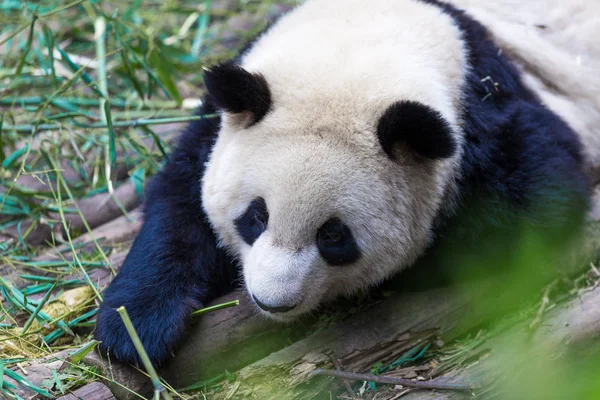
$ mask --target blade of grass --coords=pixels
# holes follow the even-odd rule
[[[133,15],[134,15],[142,3],[143,0],[134,0],[131,5],[126,11],[123,16],[124,21],[125,20],[132,20]]]
[[[0,164],[4,164],[5,157],[4,150],[3,132],[4,114],[5,113],[1,113],[0,116]]]
[[[26,59],[30,51],[35,27],[35,22],[37,21],[38,15],[34,14],[30,23],[30,28],[28,37],[26,45],[18,65],[17,66],[15,74],[17,77],[20,76],[24,65],[25,65]]]
[[[59,13],[68,9],[76,6],[88,0],[77,0],[63,6],[53,10],[47,12],[42,14],[38,17],[43,18]]]
[[[89,75],[84,71],[85,67],[80,67],[74,62],[70,58],[67,53],[57,46],[56,48],[61,55],[61,59],[66,66],[74,73],[73,80],[75,80],[79,75],[87,83],[92,90],[102,98],[105,97],[104,93],[100,90],[98,86]]]
[[[107,162],[105,164],[106,171],[106,175],[109,187],[109,193],[113,193],[113,183],[114,178],[111,171],[116,171],[116,146],[115,133],[111,114],[110,109],[110,102],[108,99],[104,104],[104,114],[109,136],[108,145],[108,150],[109,151],[105,152],[108,158]]]
[[[232,301],[216,305],[200,309],[193,312],[192,313],[193,316],[203,315],[212,312],[228,308],[230,307],[239,306],[239,300],[235,300],[233,301]]]
[[[114,276],[116,273],[112,266],[112,264],[108,258],[105,251],[99,243],[94,233],[88,223],[85,217],[78,206],[76,208],[77,213],[80,217],[83,224],[86,229],[86,233],[90,236],[92,242],[104,261],[104,264],[110,268]],[[63,187],[68,196],[71,201],[74,201],[74,197],[64,179],[60,179],[60,183]],[[71,240],[69,244],[72,251],[75,255],[75,247]],[[77,260],[80,265],[84,265],[81,261]]]
[[[60,391],[64,396],[65,392],[65,391],[61,381],[55,369],[50,370],[52,371],[53,378],[56,385]]]
[[[46,293],[35,309],[26,322],[22,329],[21,334],[22,335],[24,335],[27,331],[33,322],[36,317],[50,297],[50,296],[57,285],[56,281]]]
[[[98,310],[94,309],[74,319],[68,323],[68,327],[73,327],[81,322],[86,320],[96,314]],[[44,342],[50,344],[56,340],[64,335],[63,331],[57,329],[45,336],[43,339]]]
[[[217,118],[219,114],[206,114],[204,115],[200,115],[181,117],[158,118],[150,119],[141,118],[127,121],[112,121],[112,128],[149,126],[154,125],[159,125],[197,121],[204,119]],[[63,125],[42,124],[36,125],[8,125],[3,129],[7,131],[24,132],[29,133],[37,131],[54,130],[59,130],[64,129]],[[108,129],[108,124],[104,123],[99,123],[87,124],[76,121],[70,121],[76,126],[87,129]]]
[[[1,389],[4,385],[4,362],[0,361],[0,387]]]
[[[55,46],[54,42],[53,33],[51,29],[44,23],[42,27],[43,31],[44,40],[48,53],[48,65],[49,65],[52,78],[54,86],[57,86],[58,82],[54,65],[54,61],[53,50]]]
[[[158,392],[160,393],[165,400],[172,400],[171,396],[162,383],[147,354],[132,323],[125,307],[121,305],[117,310],[136,349],[144,366],[150,377],[155,390],[155,399]]]
[[[115,98],[111,99],[112,107],[123,108],[134,107],[147,109],[148,108],[162,108],[177,109],[179,108],[175,102],[171,100],[142,101],[136,100],[127,102],[127,101],[120,99]],[[25,96],[21,97],[11,97],[0,99],[0,105],[10,105],[8,106],[18,105],[22,107],[29,106],[34,106],[42,104],[48,100],[48,97],[44,96]],[[62,97],[50,101],[54,102],[65,101],[63,102],[83,107],[99,107],[99,98],[72,97]],[[68,111],[76,111],[78,108],[69,108]]]
[[[198,19],[198,28],[194,39],[192,45],[191,49],[190,54],[195,57],[200,57],[200,51],[204,43],[206,34],[210,20],[210,14],[212,7],[212,0],[204,0],[204,10]]]
[[[54,396],[49,392],[37,386],[25,378],[8,368],[4,370],[6,375],[7,376],[14,380],[20,384],[41,395],[50,398],[54,398]]]
[[[139,197],[142,198],[144,194],[143,190],[145,179],[145,168],[142,167],[137,169],[131,174],[130,180],[134,183],[134,188]]]
[[[69,360],[74,363],[76,364],[80,362],[83,358],[97,346],[100,342],[96,340],[91,340],[91,341],[85,344],[78,349],[74,352],[69,355]]]
[[[23,147],[17,150],[12,153],[7,157],[5,159],[2,164],[2,168],[6,169],[10,168],[18,159],[26,153],[28,152],[29,148],[29,144],[28,144]]]
[[[92,289],[99,300],[102,301],[102,297],[98,290],[91,280],[87,272],[81,263],[77,254],[77,253],[73,247],[73,242],[71,238],[70,229],[69,225],[66,220],[64,211],[62,205],[62,198],[61,189],[63,181],[59,172],[56,172],[57,180],[59,180],[61,184],[56,186],[56,193],[52,186],[49,187],[53,193],[56,197],[61,222],[63,225],[64,231],[67,237],[67,241],[71,247],[73,256],[77,266],[78,266],[88,284]]]
[[[11,389],[16,389],[16,386],[9,383],[10,382],[6,382],[4,383],[5,387],[1,388],[0,388],[3,394],[9,399],[20,400],[24,400],[23,398],[11,392],[8,391]]]
[[[150,135],[153,140],[153,141],[158,148],[165,160],[169,158],[164,146],[163,145],[162,141],[158,135],[146,125],[141,125],[143,131]]]
[[[151,66],[155,69],[159,79],[166,89],[171,98],[176,101],[178,105],[181,105],[182,99],[173,78],[172,73],[175,69],[168,60],[160,55],[159,51],[155,48],[148,56],[148,60]]]
[[[126,71],[132,84],[138,95],[141,100],[143,100],[145,96],[144,93],[143,88],[141,84],[135,75],[135,72],[132,67],[129,61],[128,51],[126,47],[122,45],[123,47],[121,51],[121,57]]]
[[[23,24],[17,28],[6,37],[4,39],[0,40],[0,46],[4,45],[4,44],[15,37],[30,26],[30,22]]]
[[[96,52],[98,83],[99,90],[103,95],[99,103],[101,114],[104,107],[104,103],[105,99],[108,95],[108,86],[106,62],[106,21],[103,16],[99,16],[95,21],[94,25],[95,31]]]
[[[32,305],[27,303],[25,296],[21,292],[2,277],[0,275],[0,283],[5,290],[3,292],[12,302],[18,305],[24,309],[32,313],[36,310]],[[75,334],[72,331],[64,321],[60,320],[61,321],[57,321],[57,326],[66,333],[72,336]],[[48,322],[53,321],[51,317],[42,311],[38,311],[38,319],[40,319],[44,322]]]

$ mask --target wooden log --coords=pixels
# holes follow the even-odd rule
[[[223,317],[207,315],[193,330],[188,341],[179,349],[173,362],[161,371],[162,376],[174,387],[184,387],[209,378],[225,370],[234,371],[274,351],[285,348],[284,352],[298,356],[302,361],[293,365],[298,372],[293,379],[299,383],[307,376],[301,372],[328,360],[327,354],[333,351],[345,366],[360,369],[370,363],[392,359],[405,351],[408,344],[430,337],[434,334],[447,332],[459,324],[461,315],[468,315],[468,300],[459,296],[451,289],[440,289],[426,292],[399,294],[363,311],[346,321],[342,321],[305,339],[289,345],[294,339],[288,335],[302,336],[310,332],[310,324],[302,326],[294,325],[287,332],[284,327],[276,325],[255,314],[254,308],[249,301],[242,302],[239,308],[226,310],[229,315]],[[284,370],[269,364],[263,369],[259,360],[253,367],[260,369],[274,382],[278,382],[277,389],[282,390],[280,398],[287,398],[284,388],[288,383]],[[243,371],[239,377],[244,380],[245,376]]]
[[[78,201],[77,206],[80,210],[90,228],[93,229],[117,218],[124,214],[123,212],[111,194],[107,193],[103,193]],[[128,182],[118,187],[114,192],[114,196],[126,211],[131,211],[140,204],[141,200],[132,183]],[[65,216],[72,236],[74,232],[85,232],[85,225],[80,215],[76,213]],[[66,241],[65,227],[58,224],[58,231]],[[50,213],[51,217],[60,221],[60,215],[56,213]]]
[[[141,203],[141,199],[131,182],[127,182],[118,187],[113,194],[105,193],[98,194],[91,197],[76,201],[76,203],[91,230],[123,215],[123,212],[116,202],[113,196],[118,200],[126,211],[131,211]],[[19,230],[15,225],[2,232],[3,237],[16,239],[30,228],[33,223],[37,224],[35,226],[25,239],[27,243],[34,246],[46,244],[52,240],[53,235],[59,235],[66,241],[65,227],[60,223],[55,224],[53,229],[47,222],[36,222],[29,220],[22,222]],[[86,227],[79,213],[65,214],[65,219],[69,227],[71,236],[86,231]],[[48,214],[52,220],[61,221],[60,214],[52,212]]]
[[[96,382],[100,382],[101,386],[95,386],[91,388],[109,388],[104,393],[110,393],[118,399],[137,399],[141,398],[134,392],[147,393],[152,393],[152,385],[148,377],[135,368],[115,362],[110,362],[105,358],[93,352],[85,356],[85,367],[91,366],[97,368],[104,378],[98,377]],[[25,374],[28,381],[39,387],[43,385],[43,381],[50,381],[54,379],[53,371],[60,372],[64,369],[69,367],[69,363],[65,362],[76,349],[71,350],[65,350],[52,354],[30,363],[21,363],[21,368],[12,368],[19,374]],[[19,384],[10,378],[5,376],[6,380],[17,387],[15,393],[23,398],[31,400],[46,399],[27,387]],[[88,400],[88,397],[80,396],[80,398]],[[89,388],[83,391],[90,392]],[[78,393],[76,390],[73,394]]]
[[[276,398],[280,395],[301,398],[309,391],[330,389],[331,381],[328,377],[317,379],[308,384],[303,383],[313,369],[324,366],[329,366],[333,357],[341,368],[357,372],[366,372],[373,363],[390,361],[421,341],[431,339],[432,335],[445,335],[446,339],[459,336],[485,320],[485,311],[475,305],[467,294],[459,288],[443,288],[409,293],[398,293],[385,298],[355,314],[351,313],[343,318],[337,317],[337,322],[327,321],[327,314],[320,314],[320,319],[307,319],[293,325],[285,326],[271,322],[256,314],[254,307],[244,293],[236,292],[218,299],[213,304],[239,299],[240,306],[205,315],[191,328],[189,337],[176,353],[176,357],[159,372],[173,387],[181,388],[218,375],[227,370],[231,372],[240,371],[236,391],[240,396],[257,394],[258,398]],[[150,395],[152,387],[148,378],[131,367],[113,361],[112,365],[95,354],[90,354],[83,360],[108,376],[114,376],[116,384],[106,383],[119,400],[135,398],[134,392]],[[600,235],[597,224],[591,224],[585,241],[586,257],[580,256],[575,264],[580,267],[597,258]],[[116,268],[125,255],[124,251],[114,255]],[[106,276],[99,279],[104,283],[110,281],[110,272],[106,269]]]
[[[302,340],[240,370],[236,382],[227,384],[213,398],[308,399],[335,389],[339,382],[327,377],[309,378],[310,373],[318,368],[334,368],[333,358],[341,370],[367,371],[375,361],[390,361],[428,336],[431,328],[439,327],[439,333],[450,332],[469,311],[469,305],[458,300],[455,294],[440,290],[397,299],[403,306],[399,316],[396,302],[389,302],[369,312]],[[527,321],[520,324],[485,343],[485,347],[491,349],[485,369],[478,367],[449,377],[444,381],[461,382],[468,384],[489,381],[489,376],[496,375],[501,371],[514,376],[531,366],[531,358],[549,356],[545,349],[557,346],[565,340],[600,339],[600,286],[592,291],[572,300],[551,312],[544,321],[544,326],[532,335]],[[435,393],[436,398],[467,398],[462,393]],[[416,392],[407,398],[420,399],[432,398],[430,393]],[[518,364],[517,370],[506,368]]]
[[[93,352],[85,356],[83,362],[87,365],[96,368],[99,373],[106,377],[111,377],[103,382],[118,400],[129,399],[140,399],[139,395],[150,397],[153,391],[153,387],[149,377],[148,377],[138,370],[129,365],[116,361],[112,361],[103,356],[101,356],[97,353]]]
[[[81,399],[90,400],[116,400],[115,396],[112,393],[106,386],[98,382],[93,382],[76,390],[71,394],[66,395],[59,398],[58,400],[77,400]]]
[[[78,248],[78,254],[95,250],[95,245],[92,241],[92,235],[101,247],[109,246],[126,249],[120,250],[110,256],[109,260],[115,271],[119,269],[128,251],[129,243],[135,236],[141,227],[142,221],[142,215],[141,210],[137,209],[130,212],[128,216],[124,215],[94,229],[92,233],[87,233],[77,238],[73,242],[74,246],[84,243],[91,243],[83,248]],[[0,265],[0,274],[15,286],[20,288],[29,283],[20,277],[21,274],[30,273],[37,275],[44,275],[43,271],[38,270],[21,265],[16,269],[9,265]],[[69,244],[65,244],[54,249],[47,251],[31,261],[54,261],[72,258]],[[105,288],[110,282],[110,268],[95,268],[90,273],[90,278],[95,282],[97,282],[100,288]]]
[[[530,320],[523,321],[507,329],[498,328],[489,334],[490,338],[472,351],[476,352],[486,349],[487,355],[477,362],[476,368],[466,368],[452,373],[452,379],[456,381],[483,382],[494,376],[496,381],[494,387],[486,394],[491,398],[507,389],[527,391],[540,384],[547,388],[545,393],[556,390],[556,386],[565,382],[552,382],[552,366],[563,363],[564,354],[580,345],[584,346],[582,360],[600,351],[600,285],[556,307],[545,316],[543,323],[533,332],[530,328]],[[450,400],[472,398],[455,392],[432,393],[416,392],[407,395],[402,399],[411,400]],[[554,398],[579,398],[576,392],[568,389],[569,394],[560,395],[554,391]],[[543,374],[536,374],[536,371],[543,371]],[[568,387],[571,382],[567,382],[564,386]],[[536,377],[542,381],[535,382]]]
[[[469,318],[474,312],[473,304],[456,289],[445,289],[399,294],[386,299],[345,320],[337,322],[327,329],[319,330],[318,321],[308,321],[285,328],[254,314],[254,308],[242,293],[233,293],[216,301],[223,302],[236,298],[241,300],[241,306],[205,315],[192,330],[190,339],[180,348],[174,361],[159,372],[174,387],[186,386],[228,369],[232,372],[240,369],[236,383],[227,385],[225,393],[235,392],[234,399],[249,396],[262,399],[277,398],[308,398],[306,396],[334,388],[336,383],[330,378],[307,379],[310,372],[319,367],[331,367],[334,359],[343,370],[366,372],[376,362],[389,362],[424,340],[430,340],[435,335],[443,335],[446,341],[473,327],[477,320]],[[600,289],[580,297],[553,311],[559,316],[550,323],[546,319],[538,333],[541,338],[548,337],[555,342],[565,337],[589,337],[600,332]],[[129,366],[102,358],[93,353],[84,358],[85,363],[96,367],[99,372],[114,379],[116,383],[104,382],[119,400],[136,398],[133,392],[150,395],[152,387],[148,378]],[[38,381],[51,377],[49,368],[42,376]],[[28,371],[37,371],[39,366],[27,366]],[[294,340],[305,335],[309,336],[290,345]],[[478,375],[470,381],[479,379]]]

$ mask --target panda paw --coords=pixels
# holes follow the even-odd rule
[[[153,365],[157,366],[163,363],[173,352],[174,346],[179,343],[184,335],[186,323],[190,314],[183,310],[174,309],[163,312],[157,312],[150,307],[143,309],[132,309],[126,307],[136,331]],[[141,360],[128,332],[116,309],[103,303],[100,308],[97,319],[97,324],[95,335],[96,340],[101,342],[99,346],[100,350],[114,360],[115,359],[138,366],[142,365]]]

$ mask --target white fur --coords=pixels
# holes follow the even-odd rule
[[[322,301],[378,282],[415,261],[431,240],[433,219],[443,205],[451,204],[460,151],[449,160],[425,163],[415,161],[410,152],[400,152],[396,163],[384,153],[376,137],[377,121],[387,107],[399,100],[416,100],[435,108],[451,123],[458,144],[463,141],[459,118],[460,97],[466,71],[466,57],[460,32],[451,19],[435,7],[412,0],[309,0],[281,20],[261,38],[242,61],[242,67],[265,76],[272,92],[273,108],[262,121],[250,127],[241,124],[239,116],[224,115],[222,125],[203,180],[203,203],[210,220],[224,245],[241,260],[247,289],[263,303],[273,306],[300,304],[293,311],[275,317],[283,319],[312,310]],[[350,227],[363,255],[354,265],[339,267],[328,266],[319,256],[315,242],[317,230],[326,221],[335,215]],[[245,211],[251,201],[260,196],[266,200],[269,213],[268,230],[251,246],[245,244],[237,232],[233,221]]]

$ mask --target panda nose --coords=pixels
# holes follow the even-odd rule
[[[281,313],[289,311],[293,309],[297,305],[289,306],[269,306],[261,302],[253,295],[252,296],[252,297],[255,303],[263,310],[272,313]]]

